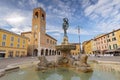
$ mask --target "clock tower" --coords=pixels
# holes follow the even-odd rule
[[[32,25],[32,39],[31,43],[33,47],[33,50],[36,51],[38,50],[39,45],[42,46],[46,45],[45,44],[46,39],[45,35],[46,29],[46,14],[44,10],[40,7],[39,8],[35,8],[33,11]]]

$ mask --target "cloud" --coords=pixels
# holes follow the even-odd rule
[[[14,24],[17,25],[22,23],[22,21],[23,23],[25,19],[26,18],[20,15],[18,14],[20,13],[14,13],[12,14],[11,14],[5,17],[4,20],[8,22],[9,24],[14,25]]]
[[[1,11],[0,16],[0,20],[1,24],[0,22],[0,27],[14,32],[19,34],[20,32],[32,30],[31,29],[32,22],[31,24],[32,20],[32,8],[31,10],[21,9],[25,5],[21,6],[22,7],[20,8],[21,7],[17,8],[19,7],[13,7],[12,4],[13,4],[11,0],[11,4],[8,5],[8,3],[3,3],[2,7],[1,5],[0,8],[0,13]],[[24,0],[19,0],[22,1],[21,3],[21,5],[24,4],[22,2],[24,2]],[[17,4],[16,2],[15,6]]]
[[[119,3],[120,5],[120,0],[98,0],[98,2],[96,4],[92,5],[92,4],[87,6],[84,10],[85,16],[87,17],[94,22],[93,32],[92,30],[92,32],[96,34],[104,33],[112,31],[113,29],[117,29],[120,28],[119,25],[120,25],[119,20],[120,22],[120,15],[119,11],[120,7]]]
[[[91,5],[87,7],[86,8],[84,11],[86,16],[88,16],[95,13],[98,14],[102,15],[103,13],[104,15],[104,11],[106,11],[108,9],[109,5],[110,4],[108,4],[110,0],[99,0],[98,3],[97,3],[93,5]]]

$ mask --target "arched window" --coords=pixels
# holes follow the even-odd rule
[[[38,18],[38,12],[36,12],[34,18]]]
[[[45,20],[45,18],[44,14],[42,14],[41,19],[44,20]]]

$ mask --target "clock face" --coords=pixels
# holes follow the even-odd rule
[[[35,24],[34,29],[37,29],[37,25],[36,26]]]

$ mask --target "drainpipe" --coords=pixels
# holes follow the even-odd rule
[[[38,56],[41,56],[41,52],[40,43],[40,31],[38,34]]]

